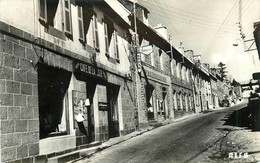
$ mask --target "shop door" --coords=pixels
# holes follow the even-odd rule
[[[168,117],[169,115],[169,111],[167,114],[166,112],[168,111],[167,104],[167,97],[166,99],[167,91],[166,93],[164,89],[162,94],[163,98],[162,104],[163,110],[162,108],[162,113],[164,117],[164,119],[170,118]]]
[[[148,120],[154,120],[154,95],[153,97],[154,92],[154,88],[151,84],[147,84],[145,88],[146,92],[146,98],[148,113],[147,111]]]
[[[108,106],[109,106],[108,110],[108,114],[109,132],[109,137],[111,138],[119,136],[119,125],[118,108],[118,100],[117,102],[118,96],[119,88],[114,86],[113,87],[109,87],[107,88]]]

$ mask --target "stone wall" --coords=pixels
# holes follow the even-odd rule
[[[28,158],[39,154],[39,125],[38,102],[38,84],[36,67],[31,62],[35,61],[37,55],[34,49],[31,45],[13,37],[2,34],[0,36],[0,81],[1,87],[0,97],[1,133],[1,153],[2,161],[7,161]],[[21,36],[23,33],[12,28],[10,28],[10,32]]]

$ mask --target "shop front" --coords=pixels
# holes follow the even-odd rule
[[[45,64],[38,64],[38,80],[39,102],[40,135],[39,145],[40,147],[40,154],[47,154],[72,149],[79,147],[83,147],[92,142],[97,141],[103,142],[110,138],[120,136],[120,131],[124,129],[122,115],[122,97],[120,93],[120,90],[124,80],[118,77],[116,81],[115,76],[110,74],[105,70],[93,65],[74,60],[71,64],[74,67],[73,71],[70,71]]]

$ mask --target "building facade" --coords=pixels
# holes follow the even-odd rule
[[[1,73],[1,158],[3,162],[18,160],[31,160],[46,159],[49,154],[55,155],[86,147],[91,142],[97,141],[102,142],[114,137],[127,134],[134,131],[136,127],[135,108],[135,92],[132,80],[132,58],[128,49],[131,40],[130,25],[119,13],[127,14],[129,12],[122,7],[115,10],[111,7],[111,1],[87,1],[83,3],[79,1],[61,0],[54,1],[40,0],[35,3],[31,1],[1,1],[0,23]],[[116,0],[113,7],[121,6]],[[10,10],[10,5],[20,10]],[[8,12],[12,17],[4,17]],[[25,21],[19,21],[26,17]]]

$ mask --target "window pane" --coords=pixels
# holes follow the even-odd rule
[[[82,18],[82,7],[78,7],[78,17],[81,18]]]
[[[67,0],[65,0],[65,8],[69,9],[69,1]]]
[[[109,52],[108,43],[108,39],[109,38],[105,37],[105,45],[106,47],[105,46],[106,49],[107,54]]]
[[[65,11],[65,15],[66,25],[66,30],[69,32],[71,32],[70,23],[70,15],[68,11]]]
[[[83,25],[81,20],[78,20],[79,28],[79,37],[82,38],[83,38]]]
[[[44,19],[46,19],[45,14],[46,7],[45,4],[45,0],[40,0],[40,14],[39,12],[41,18],[42,17]]]
[[[96,47],[99,48],[99,42],[98,35],[98,31],[96,29],[95,33],[96,39]]]

